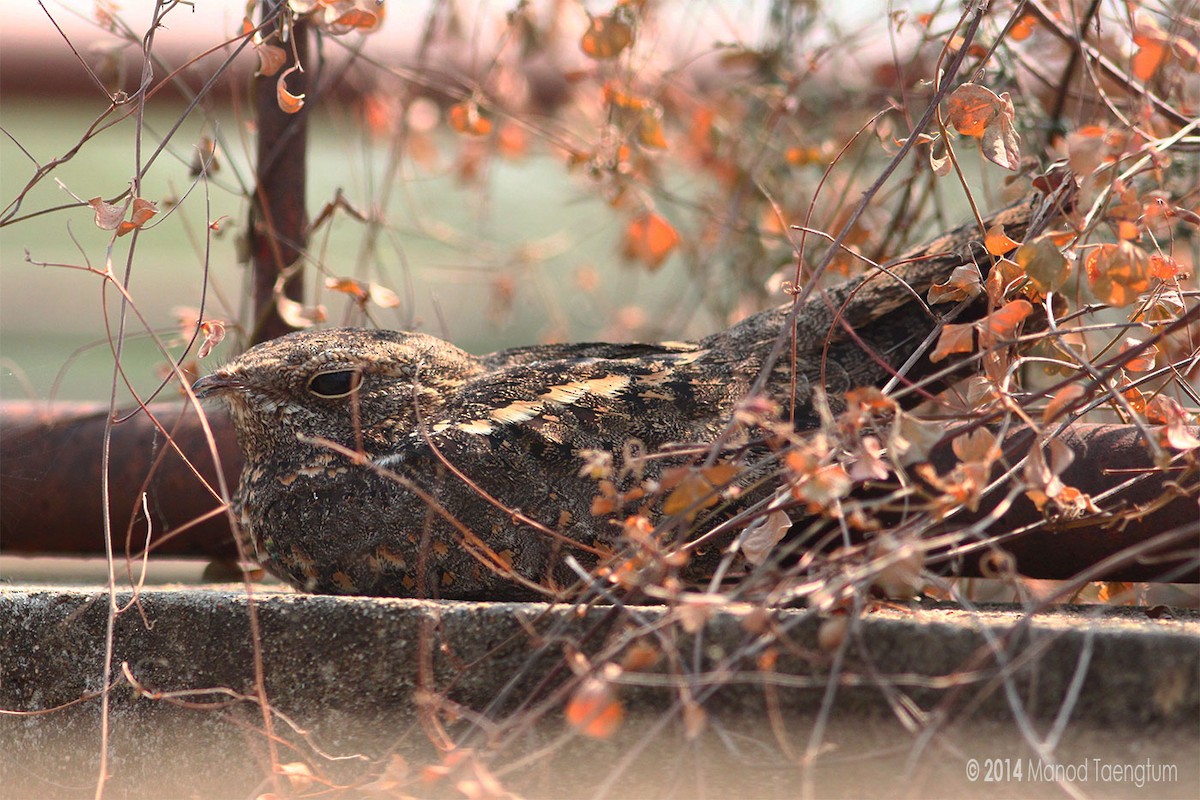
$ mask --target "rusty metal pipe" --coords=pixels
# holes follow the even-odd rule
[[[0,546],[7,553],[99,554],[104,552],[101,494],[101,452],[107,407],[99,404],[45,404],[22,402],[0,403]],[[143,548],[147,533],[141,494],[144,490],[152,524],[154,554],[230,557],[237,554],[225,515],[217,512],[223,504],[208,487],[216,488],[216,468],[196,412],[182,405],[155,404],[150,411],[199,472],[203,481],[170,445],[160,428],[143,412],[113,428],[111,459],[112,534],[114,553],[137,552]],[[213,413],[210,420],[226,478],[235,487],[242,460],[227,417]],[[209,518],[177,534],[172,534],[207,514]]]
[[[0,403],[0,546],[7,553],[98,554],[104,552],[99,466],[106,409],[99,406]],[[1041,525],[1027,533],[1002,540],[1002,547],[1015,557],[1020,574],[1033,578],[1065,579],[1157,534],[1200,521],[1195,478],[1191,478],[1191,495],[1175,493],[1168,480],[1179,477],[1156,471],[1153,458],[1131,425],[1074,425],[1060,437],[1076,454],[1075,462],[1061,475],[1064,482],[1094,496],[1128,482],[1106,505],[1119,501],[1131,512],[1119,520]],[[216,512],[222,505],[144,413],[114,428],[112,461],[113,545],[116,553],[139,552],[147,534],[139,497],[145,489],[154,535],[153,553],[228,558],[235,554],[227,516]],[[190,408],[163,404],[150,407],[154,415],[210,486],[215,486],[216,469],[198,418]],[[1167,556],[1124,564],[1105,576],[1112,580],[1145,581],[1167,577],[1176,582],[1200,582],[1199,536]],[[226,478],[234,486],[242,460],[227,417],[213,409],[208,415]],[[1032,503],[1022,496],[990,527],[988,534],[1003,535],[1044,520]],[[1007,438],[1005,448],[1014,458],[1027,452],[1032,434],[1028,429]],[[981,575],[980,552],[956,565],[960,575]],[[997,502],[992,498],[970,517],[953,519],[956,526],[983,517]],[[944,473],[952,464],[948,446],[935,453],[935,461]],[[207,519],[176,535],[167,535],[206,515]],[[1144,470],[1146,477],[1134,483],[1128,478]]]

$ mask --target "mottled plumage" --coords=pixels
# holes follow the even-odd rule
[[[671,443],[709,444],[717,438],[760,371],[791,309],[785,306],[760,313],[731,328],[695,342],[648,344],[568,344],[519,348],[477,357],[425,334],[356,329],[297,332],[257,346],[194,385],[197,396],[219,396],[227,402],[246,461],[236,501],[247,540],[266,567],[301,589],[324,592],[437,597],[497,598],[527,596],[574,579],[562,562],[568,552],[588,566],[614,545],[619,529],[613,518],[592,516],[595,478],[580,475],[584,450],[609,451],[619,460],[626,443],[637,439],[651,452]],[[825,389],[834,405],[850,387],[884,383],[939,322],[919,298],[967,258],[979,228],[972,226],[908,255],[890,275],[878,272],[815,295],[798,311],[795,426],[816,426],[811,393],[827,338]],[[768,393],[787,407],[792,361],[781,357],[767,384]],[[1021,239],[1032,207],[1028,202],[1002,213],[1010,237]],[[841,307],[855,338],[834,322],[834,310]],[[911,374],[930,369],[922,360]]]

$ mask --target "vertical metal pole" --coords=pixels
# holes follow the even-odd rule
[[[306,188],[307,104],[294,114],[283,112],[277,100],[278,74],[255,78],[258,132],[256,186],[252,207],[250,228],[255,312],[250,338],[252,344],[268,340],[293,330],[278,314],[275,299],[275,288],[281,273],[295,267],[283,285],[283,292],[290,299],[303,302],[303,282],[299,259],[306,246],[308,219],[306,211]],[[283,70],[291,69],[297,62],[309,70],[309,27],[303,21],[287,22],[290,32],[288,41],[281,41],[286,18],[281,12],[275,25],[281,36],[273,44],[283,47],[288,54]],[[288,90],[295,95],[307,93],[308,73],[297,70],[286,76]],[[278,0],[262,0],[262,13],[266,19],[274,10]]]

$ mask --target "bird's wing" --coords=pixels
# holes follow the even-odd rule
[[[601,359],[619,361],[638,361],[688,353],[700,348],[693,342],[626,343],[584,342],[536,345],[512,348],[480,357],[480,362],[486,371],[497,371],[524,364],[541,363],[564,363],[584,359]]]
[[[710,352],[692,345],[623,345],[587,346],[569,349],[573,356],[556,360],[540,359],[492,371],[465,383],[446,403],[438,419],[424,420],[428,430],[437,435],[456,430],[469,435],[509,437],[530,435],[549,446],[572,450],[620,447],[632,437],[652,447],[673,441],[687,441],[715,429],[729,414],[737,394],[728,374],[717,374],[705,360]],[[603,352],[610,357],[590,355]]]

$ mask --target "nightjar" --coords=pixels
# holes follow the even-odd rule
[[[196,396],[225,400],[246,459],[235,501],[245,539],[266,568],[302,590],[331,593],[481,599],[552,597],[578,578],[567,566],[568,555],[589,569],[618,547],[621,513],[593,514],[598,481],[584,467],[588,454],[611,453],[618,473],[633,444],[644,454],[680,444],[673,458],[641,460],[652,478],[668,463],[685,463],[719,439],[727,449],[744,444],[723,434],[738,404],[745,399],[789,317],[791,304],[759,313],[730,328],[697,341],[650,344],[570,344],[523,347],[477,357],[430,335],[382,330],[340,329],[296,332],[256,346],[193,385]],[[796,357],[785,351],[765,381],[766,395],[794,413],[791,422],[800,429],[817,427],[813,385],[819,382],[835,409],[846,389],[885,383],[940,323],[921,298],[963,261],[981,258],[978,225],[958,230],[880,270],[816,294],[793,315]],[[1010,238],[1022,239],[1035,204],[1028,201],[998,214]],[[911,381],[938,369],[923,357],[906,366]]]

